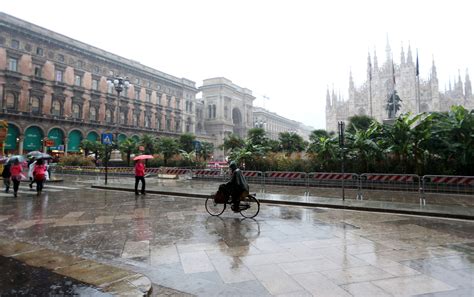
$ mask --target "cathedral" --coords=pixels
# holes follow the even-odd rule
[[[336,94],[334,90],[327,90],[326,97],[326,131],[337,131],[337,122],[342,121],[347,122],[350,117],[356,115],[367,115],[381,122],[388,119],[387,102],[389,97],[395,91],[401,100],[400,110],[396,110],[396,116],[409,112],[414,113],[436,111],[448,111],[452,105],[461,105],[469,109],[474,109],[474,99],[472,95],[472,87],[467,69],[463,83],[460,70],[457,78],[453,83],[449,82],[449,88],[440,93],[436,67],[433,59],[429,77],[425,78],[419,76],[419,67],[417,53],[413,53],[409,45],[406,54],[402,45],[399,65],[394,61],[390,46],[387,40],[385,61],[380,65],[375,50],[372,56],[368,53],[367,68],[367,79],[361,86],[355,86],[351,72],[349,78],[348,100],[344,100],[340,94]]]

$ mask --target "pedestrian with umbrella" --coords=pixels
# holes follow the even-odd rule
[[[137,156],[133,159],[135,162],[135,195],[139,195],[138,189],[138,185],[141,180],[142,185],[141,186],[141,194],[143,195],[147,194],[145,192],[145,185],[146,187],[145,180],[145,172],[146,168],[145,167],[144,160],[149,159],[153,159],[153,156],[149,155],[139,155],[141,156]]]
[[[15,157],[12,161],[13,156],[7,163],[10,163],[10,160],[12,160],[11,163],[12,164],[10,170],[11,174],[11,178],[13,182],[14,193],[14,197],[17,197],[17,194],[19,187],[22,175],[22,167],[20,163],[20,159]]]
[[[38,159],[34,165],[33,174],[34,180],[36,183],[37,197],[41,194],[43,187],[44,182],[46,178],[46,172],[47,168],[45,164],[43,159]]]

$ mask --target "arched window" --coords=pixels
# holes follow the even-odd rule
[[[59,101],[58,100],[54,100],[52,106],[51,114],[56,116],[60,116],[61,114],[61,105]]]
[[[212,107],[210,104],[208,107],[208,117],[209,119],[212,118]]]
[[[73,104],[72,109],[72,114],[73,118],[78,119],[80,119],[81,118],[80,107],[78,104]]]
[[[133,124],[136,128],[138,125],[138,116],[139,115],[135,114],[133,116]]]
[[[150,127],[150,118],[151,117],[147,116],[145,118],[145,127],[148,128]]]
[[[213,105],[213,118],[216,118],[216,105]]]
[[[6,98],[6,108],[9,109],[15,109],[16,107],[16,99],[13,93],[7,93]]]
[[[34,97],[32,97],[31,100],[31,112],[35,114],[39,114],[40,112],[40,100],[38,98]]]
[[[91,122],[92,121],[97,121],[97,111],[95,107],[90,107],[90,111],[89,113]]]
[[[111,123],[112,121],[112,114],[110,110],[108,108],[106,111],[105,119],[106,123]]]
[[[178,119],[176,119],[175,126],[175,131],[177,132],[181,132],[181,121]]]
[[[124,112],[120,112],[120,124],[124,125],[125,123],[125,116]]]

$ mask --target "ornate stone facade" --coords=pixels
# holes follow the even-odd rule
[[[253,127],[253,103],[254,97],[251,90],[238,86],[231,81],[222,77],[205,79],[203,85],[199,88],[202,92],[203,106],[203,110],[205,122],[205,130],[207,134],[216,138],[216,148],[223,144],[225,137],[233,133],[243,138],[247,137],[247,131]],[[219,160],[224,160],[224,151],[219,149],[215,152],[214,159]]]
[[[279,139],[279,133],[285,132],[289,132],[296,133],[301,136],[304,140],[308,141],[310,135],[314,128],[293,120],[288,119],[277,114],[260,107],[254,107],[253,111],[254,121],[254,126],[256,127],[263,128],[270,139],[277,140]]]
[[[327,90],[326,99],[326,130],[331,131],[337,131],[337,121],[348,121],[349,117],[356,115],[368,115],[381,122],[387,118],[386,104],[388,96],[395,89],[402,100],[401,107],[397,115],[408,112],[414,113],[436,111],[447,111],[452,105],[462,105],[469,109],[474,109],[474,99],[472,95],[472,86],[467,69],[463,83],[460,71],[454,85],[449,84],[449,88],[443,92],[439,92],[439,85],[436,67],[433,59],[429,78],[417,77],[417,62],[409,46],[406,56],[402,46],[400,64],[393,63],[391,49],[387,41],[385,62],[380,67],[375,51],[372,59],[369,53],[367,65],[367,80],[360,86],[355,86],[351,72],[349,79],[349,97],[346,101],[337,93]]]
[[[84,138],[95,139],[102,133],[115,131],[122,138],[147,134],[175,136],[185,132],[196,133],[196,94],[198,90],[193,81],[183,78],[178,78],[51,31],[0,12],[0,117],[9,122],[9,137],[6,148],[12,152],[21,153],[25,150],[43,150],[43,138],[51,138],[55,139],[55,147],[63,149],[66,153],[79,151],[78,142]],[[119,75],[128,77],[132,86],[121,91],[119,101],[116,91],[106,81]]]

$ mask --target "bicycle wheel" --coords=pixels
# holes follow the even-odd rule
[[[217,216],[221,215],[224,211],[226,207],[226,204],[224,203],[215,203],[214,201],[214,197],[210,197],[206,199],[205,206],[207,212],[212,216]]]
[[[260,202],[254,196],[250,195],[248,195],[245,199],[241,201],[240,205],[241,211],[240,209],[240,214],[244,217],[248,218],[252,218],[256,216],[259,212],[260,208]]]

